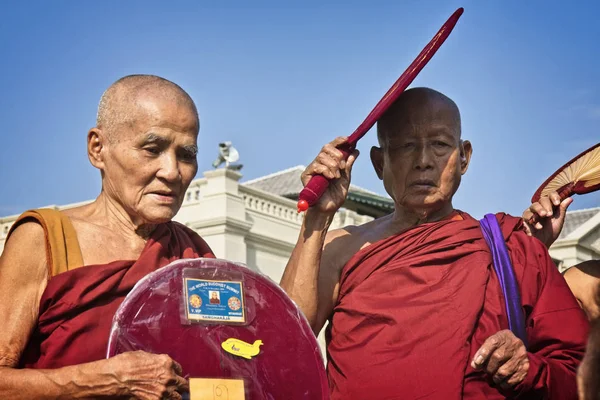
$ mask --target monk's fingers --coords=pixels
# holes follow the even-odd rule
[[[546,210],[543,205],[539,202],[533,204],[529,207],[529,211],[534,215],[538,216],[538,222],[537,222],[532,226],[537,229],[539,229],[538,230],[543,228],[543,226],[541,222],[541,220],[545,219],[548,215],[547,211]]]
[[[336,179],[336,173],[332,172],[330,168],[322,164],[315,160],[310,164],[302,174],[301,178],[304,185],[306,185],[313,175],[321,175],[328,179]]]
[[[345,168],[341,171],[342,177],[347,179],[350,180],[351,173],[353,165],[359,155],[359,151],[355,149],[349,156],[346,163]]]
[[[507,351],[506,346],[500,346],[491,353],[487,359],[486,363],[484,364],[483,369],[489,376],[493,377],[497,372],[505,363],[511,359],[511,354]]]
[[[324,153],[339,161],[339,162],[343,162],[344,160],[344,154],[335,144],[334,146],[333,142],[327,144],[321,149],[321,153]],[[341,138],[344,139],[346,138]]]
[[[525,360],[521,360],[514,368],[513,366],[514,372],[507,376],[503,381],[497,382],[498,386],[504,389],[509,389],[513,388],[517,385],[524,381],[527,375],[529,368],[529,360],[526,358]]]
[[[163,396],[163,399],[174,400],[182,400],[183,397],[182,396],[179,392],[172,390],[170,390],[167,394]]]
[[[486,340],[474,355],[471,365],[474,369],[481,369],[489,364],[491,357],[497,350],[502,348],[514,338],[514,334],[508,330],[502,330],[490,336]],[[505,349],[502,349],[502,352],[495,354],[495,362],[497,362],[499,358],[502,358]]]
[[[189,391],[189,385],[188,380],[178,375],[176,375],[172,382],[170,386],[172,387],[173,391],[180,392],[184,392]]]
[[[550,198],[546,196],[545,196],[541,198],[540,199],[538,203],[542,206],[543,211],[545,212],[544,215],[539,214],[541,215],[540,216],[550,217],[553,215],[553,211],[554,207]]]
[[[534,213],[530,210],[528,209],[523,212],[522,216],[524,223],[524,227],[526,231],[529,236],[532,236],[533,232],[533,230],[538,230],[542,228],[542,225],[538,222],[537,221],[534,225],[530,223],[530,219],[534,216]]]
[[[328,144],[335,148],[336,147],[338,147],[344,144],[348,141],[348,137],[344,136],[341,136],[337,137],[332,141]]]
[[[179,376],[181,376],[183,372],[182,368],[180,364],[174,360],[172,362],[172,368],[175,373]]]
[[[561,202],[561,199],[558,193],[559,192],[553,191],[548,196],[549,199],[553,205],[554,206],[559,206]]]
[[[326,153],[321,152],[316,158],[314,162],[322,165],[328,168],[337,179],[341,176],[340,170],[342,169],[342,164],[340,160]]]
[[[522,341],[509,331],[500,331],[501,339],[497,342],[501,343],[490,355],[484,368],[487,374],[492,377],[495,383],[504,381],[517,372],[520,364],[528,360],[527,351]]]
[[[517,372],[520,360],[507,354],[507,352],[504,352],[502,357],[493,368],[490,361],[489,366],[488,374],[492,377],[493,382],[498,385],[506,381],[510,378]]]

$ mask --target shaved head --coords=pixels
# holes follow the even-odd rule
[[[97,126],[90,129],[87,136],[88,157],[93,166],[100,170],[102,179],[102,194],[128,214],[134,225],[155,224],[169,221],[175,216],[182,204],[186,191],[197,172],[198,167],[197,160],[199,124],[198,112],[192,99],[181,87],[165,79],[150,75],[131,75],[120,79],[110,86],[102,96],[98,109]]]
[[[410,89],[402,93],[394,103],[377,122],[377,132],[379,143],[382,148],[386,148],[390,138],[402,133],[403,128],[415,128],[415,126],[430,122],[436,119],[443,119],[450,122],[452,128],[458,139],[460,139],[461,133],[461,121],[459,109],[455,103],[449,98],[443,94],[433,89],[420,87]]]
[[[378,177],[383,180],[385,189],[395,201],[396,211],[404,213],[419,221],[439,218],[449,214],[453,210],[452,197],[460,185],[461,177],[467,170],[472,152],[472,147],[469,141],[461,139],[461,121],[458,107],[451,99],[439,92],[428,88],[413,88],[402,93],[394,103],[378,121],[377,128],[380,147],[372,147],[371,152],[371,159]]]
[[[197,109],[192,99],[180,86],[166,79],[152,75],[128,75],[114,82],[103,94],[98,107],[96,126],[105,132],[110,140],[119,139],[114,135],[123,124],[132,125],[136,120],[138,111],[143,103],[157,99],[187,108],[195,115],[198,122],[196,132],[199,128],[199,122]]]

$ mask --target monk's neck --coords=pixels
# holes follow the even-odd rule
[[[154,224],[149,224],[139,220],[134,219],[121,204],[102,192],[96,200],[91,204],[95,217],[103,220],[103,224],[114,232],[118,232],[125,237],[137,237],[145,241],[149,238],[158,225]]]
[[[406,207],[396,206],[395,210],[390,219],[390,223],[394,231],[398,232],[426,223],[434,222],[442,220],[446,218],[454,212],[453,204],[446,204],[443,208],[434,210],[428,209],[417,210],[413,209],[407,209]]]

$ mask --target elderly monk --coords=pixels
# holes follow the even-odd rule
[[[24,213],[13,226],[0,259],[0,316],[3,328],[0,337],[0,399],[68,399],[116,397],[146,399],[178,399],[187,386],[179,365],[167,356],[137,352],[125,353],[110,359],[105,359],[112,317],[125,296],[143,276],[177,259],[195,257],[213,257],[210,249],[197,234],[180,224],[171,221],[180,208],[187,188],[197,171],[197,139],[199,127],[198,113],[190,96],[176,84],[158,77],[141,75],[122,78],[105,91],[100,102],[96,126],[87,135],[88,160],[101,172],[102,189],[96,200],[89,204],[62,212],[40,209]]]
[[[316,205],[307,211],[298,241],[280,283],[302,309],[316,334],[329,319],[326,333],[329,381],[333,399],[500,399],[506,397],[576,399],[576,370],[583,356],[587,331],[585,317],[542,244],[523,232],[521,219],[502,214],[498,216],[520,287],[523,315],[527,323],[527,348],[508,328],[505,303],[499,281],[493,269],[491,256],[478,222],[466,213],[453,208],[452,199],[469,164],[472,148],[470,142],[461,140],[460,113],[454,102],[439,92],[424,87],[405,91],[378,122],[377,128],[380,147],[371,148],[371,159],[376,172],[395,204],[395,212],[361,226],[350,226],[327,233],[335,212],[344,202],[356,153],[345,162],[336,147],[346,141],[340,138],[325,146],[303,174],[304,184],[317,172],[333,180],[329,189]]]
[[[557,192],[553,192],[546,196],[542,197],[539,201],[532,204],[523,214],[523,218],[526,222],[535,214],[538,218],[538,222],[532,225],[525,223],[527,232],[542,241],[549,249],[561,233],[565,220],[567,210],[573,199],[569,197],[562,201]],[[563,275],[579,304],[590,320],[600,317],[600,307],[598,303],[598,289],[600,285],[600,260],[591,260],[572,266],[565,271]]]

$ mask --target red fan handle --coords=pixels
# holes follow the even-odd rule
[[[357,143],[395,101],[400,95],[410,84],[433,56],[444,42],[452,31],[463,12],[463,8],[459,8],[451,16],[427,45],[377,104],[364,121],[359,126],[348,139],[347,143],[339,149],[344,153],[344,160],[351,154]],[[311,206],[315,204],[326,190],[329,185],[329,181],[321,175],[314,175],[299,195],[298,206],[298,212],[305,211]]]

